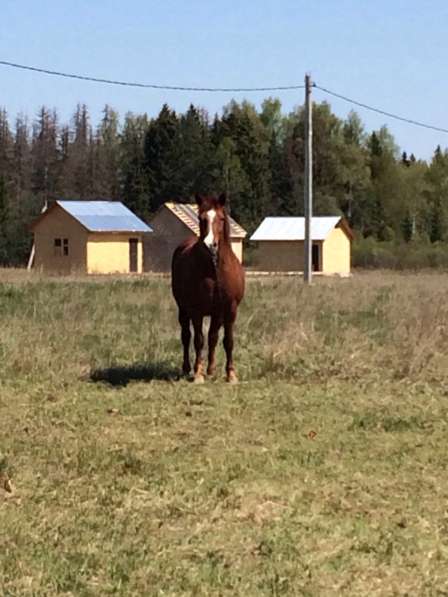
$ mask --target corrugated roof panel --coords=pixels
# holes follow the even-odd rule
[[[199,235],[199,221],[197,213],[193,209],[191,205],[178,203],[173,203],[173,209],[176,214],[196,235]]]
[[[97,232],[152,232],[152,229],[140,219],[122,203],[117,201],[91,201],[61,200],[56,202],[61,207],[76,219],[90,231]]]
[[[198,206],[195,204],[189,204],[169,202],[164,204],[195,233],[193,234],[199,235],[199,229]],[[228,216],[231,234],[231,237],[242,238],[246,237],[246,232],[232,217]]]
[[[303,241],[305,237],[305,217],[266,217],[251,237],[250,240],[257,241],[278,240],[297,241]],[[325,239],[334,227],[338,224],[341,219],[339,216],[317,216],[312,218],[311,223],[311,236],[312,240],[320,241]]]

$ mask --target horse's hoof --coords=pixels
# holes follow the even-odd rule
[[[197,384],[201,384],[205,383],[205,379],[203,375],[195,375],[193,381],[193,383]]]
[[[238,379],[234,371],[232,371],[227,374],[226,381],[231,384],[238,384]]]

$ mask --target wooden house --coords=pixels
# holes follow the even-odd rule
[[[147,225],[119,201],[81,201],[57,200],[31,224],[31,228],[34,234],[34,260],[33,267],[45,271],[64,274],[75,273],[101,274],[122,273],[141,273],[143,269],[143,236],[152,230]]]
[[[198,209],[196,204],[186,204],[170,202],[165,202],[150,220],[150,225],[153,230],[153,234],[147,235],[144,241],[144,271],[169,272],[171,268],[171,261],[174,250],[181,242],[192,236],[199,236],[199,228]],[[243,258],[243,241],[246,235],[246,231],[229,216],[232,249],[241,262]]]
[[[288,271],[303,271],[304,257],[305,219],[301,217],[267,217],[249,239],[257,243],[257,249],[255,255],[255,269],[273,272]],[[350,274],[351,264],[351,245],[353,234],[346,220],[341,217],[325,217],[317,216],[312,218],[311,227],[312,249],[312,267],[314,272],[319,272],[323,274],[335,274],[346,275]]]

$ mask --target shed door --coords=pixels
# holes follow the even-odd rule
[[[318,244],[313,244],[312,247],[312,271],[321,271],[320,260],[320,245]]]
[[[132,274],[132,272],[138,272],[138,239],[132,238],[129,241],[129,270]]]

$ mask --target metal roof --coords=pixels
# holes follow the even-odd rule
[[[152,232],[152,229],[140,219],[124,205],[120,202],[116,201],[88,201],[66,200],[59,200],[55,202],[90,231],[95,232]]]
[[[199,229],[198,206],[195,204],[189,204],[168,202],[163,204],[182,221],[189,228],[199,237]],[[245,238],[246,232],[234,219],[229,216],[228,217],[230,228],[230,236],[233,238]]]
[[[305,238],[305,217],[266,217],[251,237],[250,240],[257,241],[279,240],[280,241],[303,241]],[[312,218],[311,223],[311,236],[312,240],[319,241],[325,240],[329,233],[335,228],[342,218],[338,216],[317,216]]]

